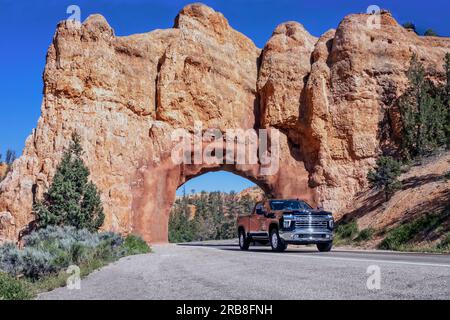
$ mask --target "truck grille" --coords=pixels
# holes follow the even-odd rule
[[[316,229],[320,229],[327,228],[327,220],[315,219],[300,219],[302,220],[295,221],[295,227],[298,228]]]

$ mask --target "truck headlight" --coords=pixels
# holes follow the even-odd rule
[[[329,220],[328,225],[330,229],[333,229],[334,227],[334,221],[333,220]]]
[[[291,227],[291,220],[284,220],[283,223],[283,228],[288,229]]]

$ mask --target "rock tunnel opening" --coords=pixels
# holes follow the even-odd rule
[[[221,168],[216,170],[209,170],[188,178],[177,190],[174,202],[171,208],[168,224],[168,241],[174,243],[196,241],[232,239],[236,237],[236,220],[238,216],[249,214],[257,201],[261,200],[270,195],[264,190],[269,190],[267,186],[256,180],[243,174]]]

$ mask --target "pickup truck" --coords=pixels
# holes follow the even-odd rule
[[[314,209],[304,201],[300,200],[279,200],[273,199],[256,203],[255,207],[250,215],[238,217],[237,221],[239,242],[241,250],[248,250],[251,243],[257,242],[262,244],[266,244],[270,243],[273,251],[281,252],[285,250],[288,244],[298,244],[302,245],[311,244],[316,244],[319,251],[324,252],[330,251],[332,247],[333,237],[334,221],[332,213],[318,209]]]

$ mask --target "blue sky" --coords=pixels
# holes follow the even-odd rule
[[[71,0],[44,0],[38,1],[0,0],[0,32],[1,36],[0,65],[1,118],[0,131],[0,153],[4,153],[8,147],[21,153],[25,139],[36,125],[39,116],[42,97],[42,73],[44,68],[46,51],[52,39],[56,24],[67,17],[66,8],[73,3],[81,7],[81,19],[83,20],[91,13],[102,13],[118,35],[125,35],[144,32],[157,28],[170,28],[177,13],[184,5],[196,1],[168,0],[87,0],[83,1]],[[440,34],[450,36],[450,3],[446,0],[412,1],[394,0],[375,1],[357,0],[322,1],[299,0],[206,0],[202,2],[223,13],[227,18],[232,26],[252,39],[258,47],[263,47],[274,29],[281,22],[292,20],[299,21],[313,34],[318,36],[331,28],[335,28],[345,15],[350,13],[365,12],[368,6],[374,4],[390,10],[399,22],[413,21],[421,32],[428,28],[432,28]],[[214,190],[220,187],[215,182],[219,180],[223,190],[239,190],[251,183],[241,178],[227,173],[212,173],[193,180],[186,186],[186,190]]]

